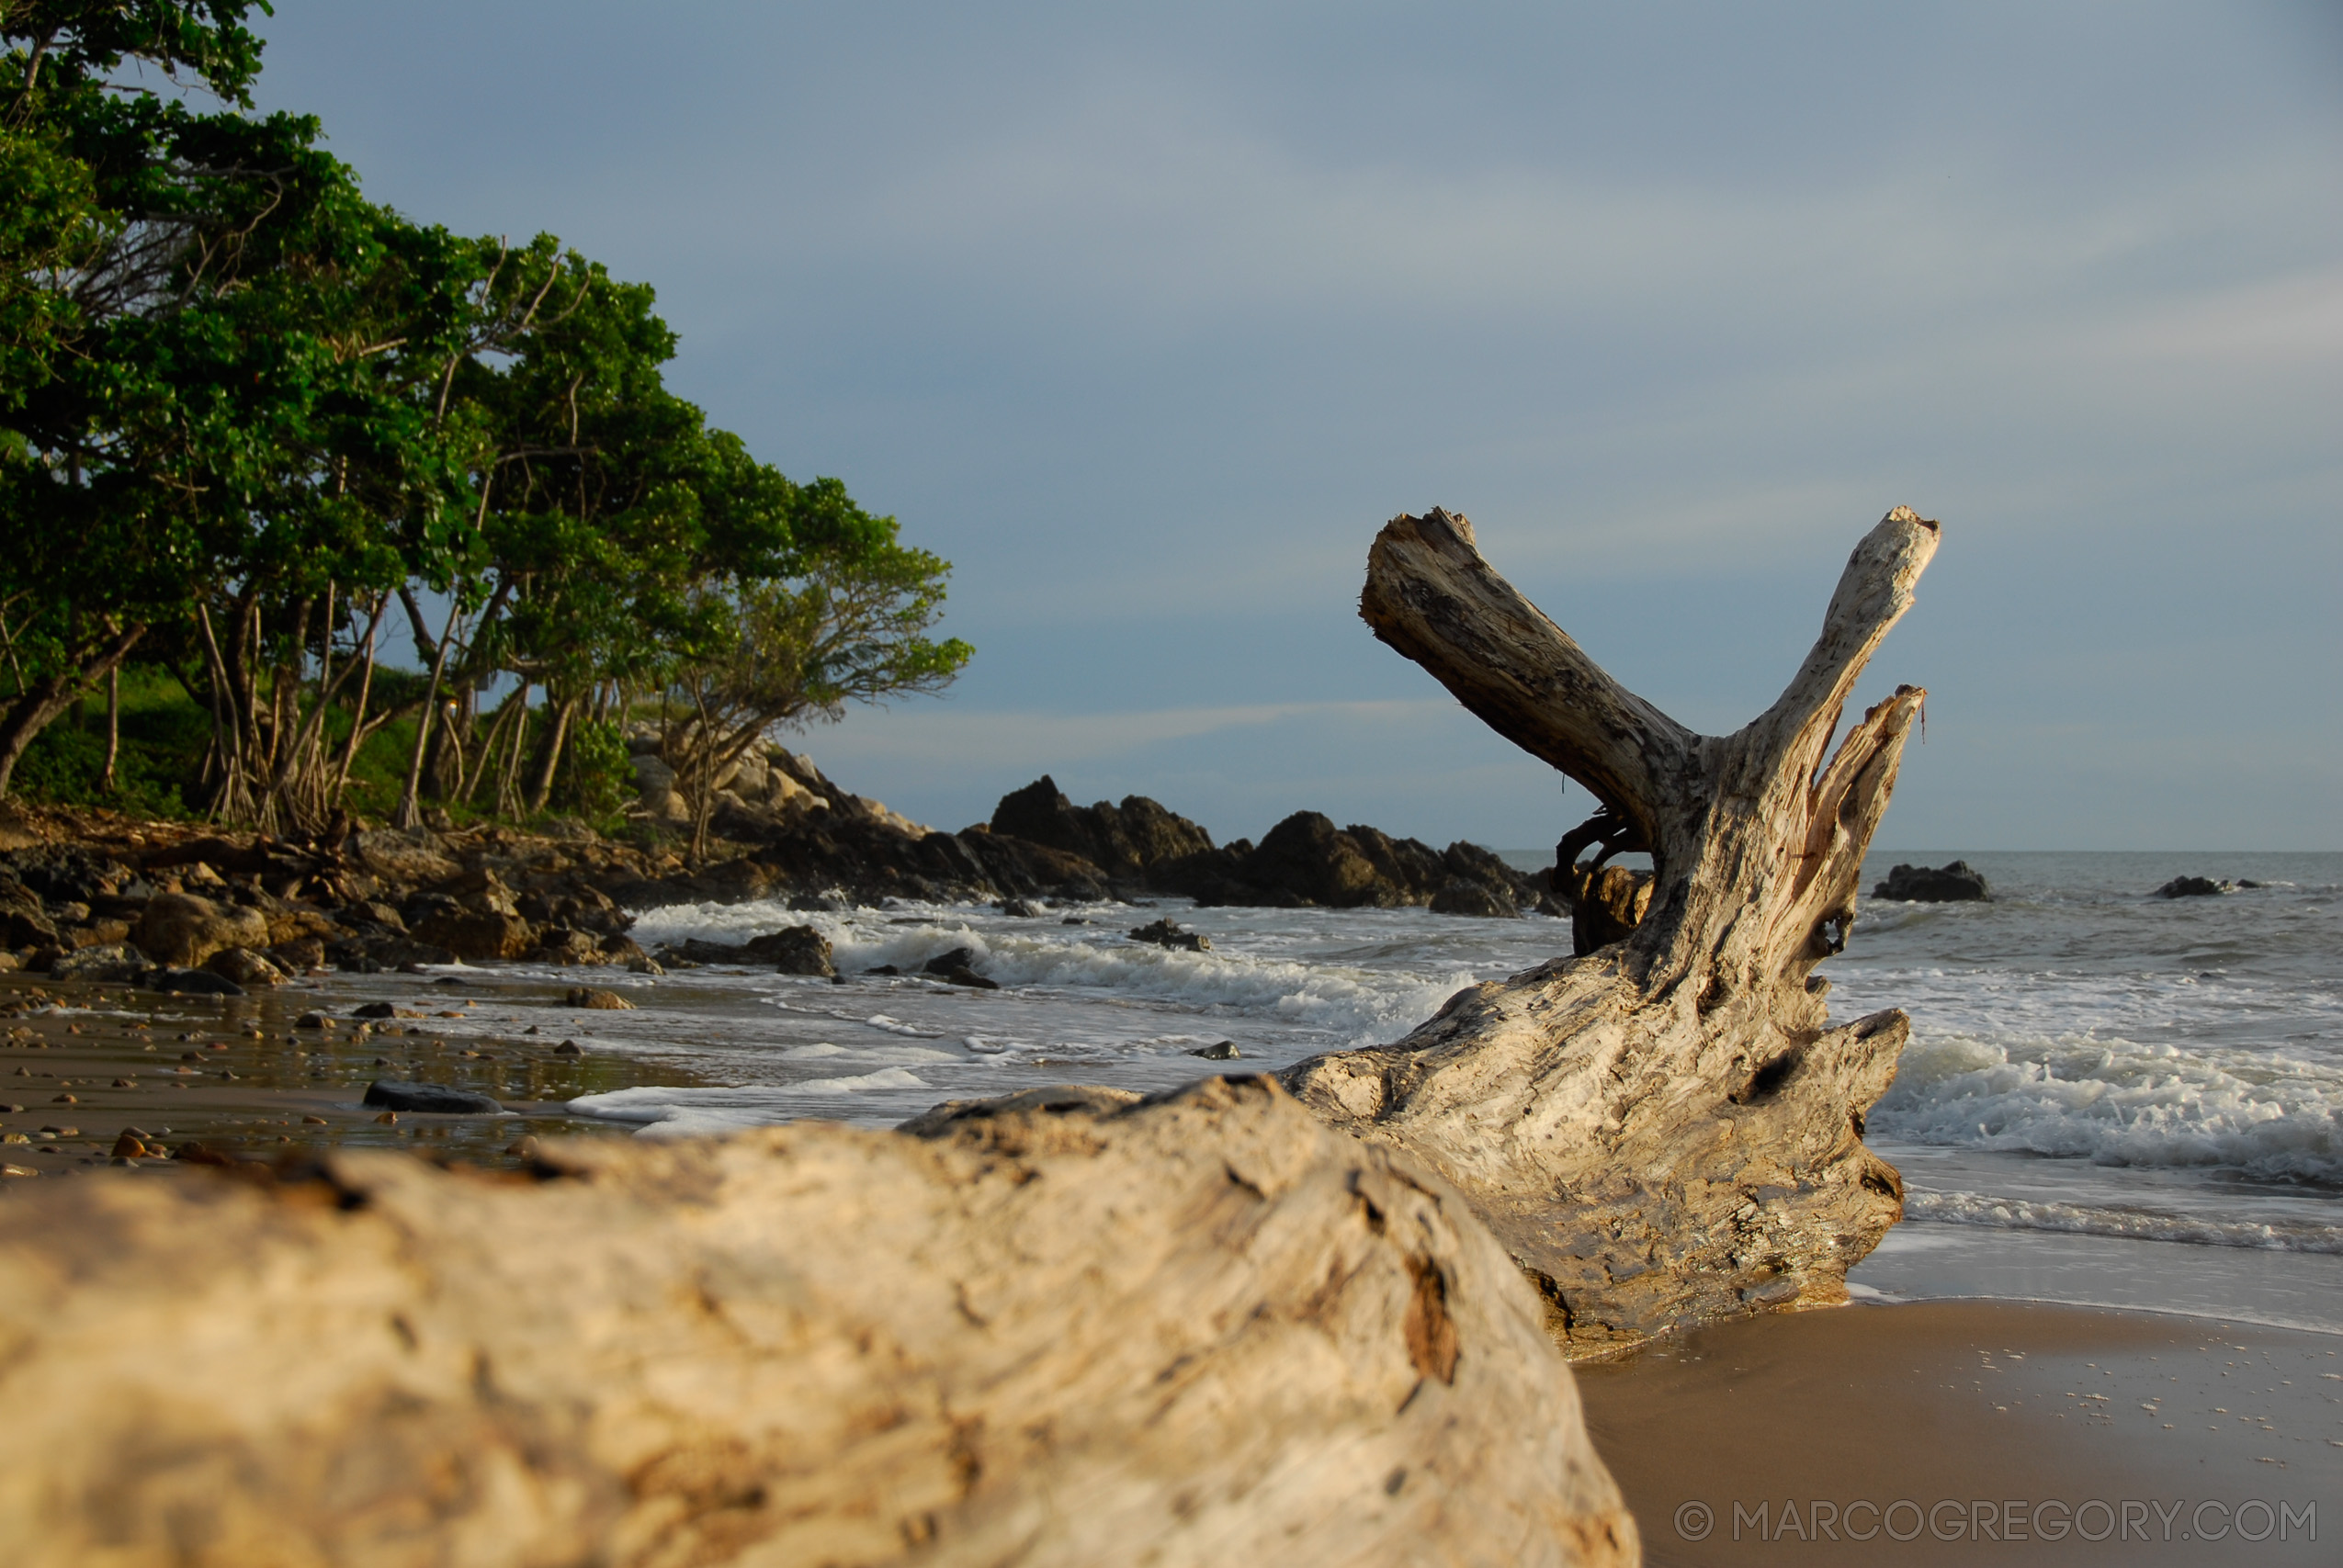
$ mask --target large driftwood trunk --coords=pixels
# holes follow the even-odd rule
[[[555,1146],[538,1181],[440,1173],[402,1154],[337,1154],[322,1181],[289,1188],[104,1175],[0,1202],[0,1543],[10,1568],[247,1568],[317,1564],[583,1567],[1089,1564],[1601,1565],[1632,1563],[1636,1534],[1581,1425],[1574,1386],[1533,1292],[1455,1193],[1405,1157],[1329,1132],[1267,1079],[1215,1079],[1154,1103],[1093,1091],[932,1114],[922,1138],[813,1122],[679,1145],[598,1141]]]
[[[1774,705],[1733,736],[1699,736],[1621,686],[1480,558],[1466,520],[1439,512],[1393,520],[1374,545],[1361,612],[1377,637],[1423,666],[1494,728],[1590,789],[1602,807],[1562,850],[1647,851],[1654,866],[1646,911],[1617,897],[1581,912],[1579,931],[1627,931],[1624,939],[1464,993],[1399,1043],[1316,1057],[1285,1075],[1294,1092],[1335,1125],[1422,1157],[1462,1190],[1547,1299],[1554,1327],[1574,1349],[1598,1351],[1703,1318],[1845,1300],[1844,1276],[1901,1214],[1900,1178],[1861,1144],[1864,1113],[1887,1087],[1908,1027],[1896,1010],[1831,1027],[1818,963],[1841,948],[1852,919],[1862,858],[1888,803],[1901,750],[1926,694],[1907,685],[1864,715],[1824,758],[1860,670],[1903,611],[1938,542],[1938,525],[1898,507],[1864,537],[1850,559],[1812,651]],[[1564,879],[1594,895],[1598,879],[1563,865]]]

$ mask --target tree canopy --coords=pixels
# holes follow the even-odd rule
[[[212,815],[278,829],[317,829],[341,807],[356,748],[390,723],[412,722],[412,752],[397,816],[412,820],[426,795],[512,810],[543,809],[579,727],[662,712],[663,747],[689,781],[780,726],[837,716],[844,704],[941,688],[970,657],[965,643],[933,637],[950,564],[899,542],[896,521],[865,513],[836,479],[794,483],[662,383],[677,345],[648,285],[621,281],[549,234],[523,243],[458,235],[365,199],[355,172],[325,151],[317,118],[253,109],[261,51],[251,0],[0,0],[0,795],[32,739],[131,659],[166,670],[211,719],[212,739],[193,794]],[[417,679],[377,678],[377,650],[393,623],[404,624],[427,670]]]

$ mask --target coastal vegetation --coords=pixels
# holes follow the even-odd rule
[[[934,637],[950,568],[829,479],[793,481],[663,385],[678,344],[648,285],[624,281],[555,238],[463,237],[368,200],[311,117],[254,108],[261,51],[249,0],[0,0],[0,796],[15,788],[292,833],[317,833],[356,807],[412,826],[429,802],[467,814],[611,816],[628,791],[622,724],[650,722],[704,842],[717,779],[774,728],[838,715],[845,704],[946,685],[971,655],[965,642]],[[386,661],[401,633],[417,668]]]

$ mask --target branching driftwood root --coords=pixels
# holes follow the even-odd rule
[[[1863,853],[1887,806],[1903,745],[1926,694],[1907,685],[1867,712],[1824,761],[1858,673],[1896,619],[1938,544],[1939,525],[1898,507],[1866,536],[1850,559],[1812,652],[1775,704],[1736,735],[1699,736],[1621,686],[1480,558],[1466,520],[1440,512],[1393,520],[1374,545],[1361,612],[1378,637],[1423,666],[1492,728],[1591,790],[1602,809],[1562,845],[1563,874],[1582,896],[1579,953],[1466,992],[1399,1043],[1313,1058],[1285,1075],[1295,1093],[1336,1126],[1417,1155],[1462,1190],[1547,1299],[1554,1330],[1576,1351],[1602,1351],[1698,1319],[1845,1300],[1844,1276],[1901,1214],[1901,1179],[1861,1144],[1863,1115],[1886,1088],[1908,1029],[1903,1013],[1886,1010],[1832,1028],[1817,964],[1844,945]],[[1643,893],[1602,858],[1625,848],[1648,852],[1655,869]],[[1605,855],[1575,871],[1578,852],[1600,840]]]
[[[920,1138],[811,1122],[677,1145],[594,1141],[555,1145],[538,1182],[445,1173],[390,1152],[331,1156],[327,1180],[290,1188],[96,1177],[0,1206],[0,1534],[11,1568],[219,1568],[253,1563],[911,1565],[1267,1564],[1631,1564],[1637,1536],[1580,1423],[1574,1385],[1531,1291],[1457,1195],[1405,1156],[1331,1133],[1267,1079],[1215,1079],[1155,1102],[1099,1091],[931,1114]]]

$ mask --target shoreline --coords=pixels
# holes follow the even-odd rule
[[[165,1161],[114,1153],[124,1132],[173,1153],[198,1145],[189,1162],[270,1161],[342,1146],[395,1147],[482,1166],[518,1164],[514,1145],[526,1136],[624,1134],[565,1110],[572,1097],[648,1083],[690,1083],[697,1077],[673,1063],[597,1050],[592,1029],[556,985],[471,988],[458,976],[369,976],[362,986],[318,976],[240,998],[158,994],[115,983],[58,982],[35,973],[0,973],[0,1147],[11,1175],[0,1180],[0,1193],[128,1160],[134,1168]],[[389,1114],[362,1101],[367,1086],[379,1077],[489,1092],[507,1108],[503,1115]],[[346,1016],[354,1004],[390,998],[411,1016],[373,1022]],[[433,1027],[449,1017],[492,1024],[492,1034],[457,1036]],[[332,1010],[332,1028],[298,1028],[302,1014]]]
[[[2343,1523],[2343,1337],[2173,1315],[1986,1299],[1853,1305],[1711,1325],[1615,1362],[1575,1369],[1590,1433],[1637,1517],[1650,1564],[1837,1562],[2329,1562]]]
[[[2324,1562],[2298,1539],[2208,1550],[2203,1541],[2134,1536],[2103,1541],[2009,1537],[2007,1505],[2056,1503],[2315,1506],[2330,1545],[2343,1527],[2343,1374],[2339,1335],[2138,1305],[2104,1309],[1944,1290],[1946,1271],[1976,1275],[1975,1248],[2032,1253],[2080,1268],[2109,1247],[2145,1248],[2169,1263],[2174,1244],[2007,1235],[1913,1221],[1898,1225],[1857,1276],[1900,1269],[1924,1286],[1910,1299],[1725,1322],[1574,1368],[1596,1446],[1636,1509],[1651,1563],[1838,1561],[2195,1562]],[[148,1163],[113,1170],[114,1141],[128,1127],[266,1168],[338,1146],[399,1147],[439,1162],[517,1168],[533,1135],[628,1136],[630,1129],[569,1114],[563,1102],[578,1094],[698,1081],[684,1059],[598,1046],[595,1017],[565,1002],[572,978],[486,969],[451,973],[314,974],[242,998],[175,996],[20,972],[0,974],[7,1036],[0,1065],[0,1127],[30,1138],[43,1125],[74,1128],[73,1135],[5,1145],[6,1163],[44,1174],[0,1181],[0,1199],[49,1187],[66,1171],[113,1179],[168,1179]],[[1992,1504],[1991,1528],[1964,1513],[1955,1538],[1813,1540],[1812,1506],[1904,1500]],[[378,1076],[487,1091],[508,1105],[504,1116],[401,1115],[386,1124],[359,1098]],[[1676,1509],[1699,1501],[1719,1522],[1699,1541],[1676,1528]],[[1771,1508],[1766,1528],[1730,1539],[1734,1503]],[[417,1015],[360,1024],[351,1008],[380,999]],[[2277,1267],[2343,1271],[2343,1259],[2278,1255]],[[2201,1247],[2182,1253],[2214,1271],[2243,1261]],[[2263,1371],[2250,1404],[2224,1397],[2244,1373]],[[312,1009],[336,1015],[331,1030],[296,1027]],[[2202,1419],[2148,1420],[2147,1404]],[[1784,1502],[1795,1503],[1799,1531],[1785,1534]]]

